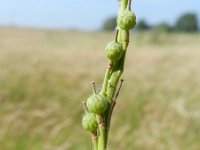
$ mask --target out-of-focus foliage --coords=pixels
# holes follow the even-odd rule
[[[194,13],[186,13],[179,17],[174,25],[169,25],[168,22],[163,22],[156,24],[148,24],[148,22],[144,19],[139,20],[136,25],[136,30],[139,31],[143,31],[152,30],[152,29],[157,31],[172,32],[197,32],[198,30],[198,18],[196,14]],[[108,31],[112,31],[115,29],[116,25],[116,17],[111,17],[107,19],[106,19],[104,23],[103,24],[102,30]]]
[[[111,18],[106,19],[104,23],[103,22],[103,26],[102,29],[106,31],[112,31],[116,28],[117,24],[116,19],[117,21],[117,17],[109,17]]]
[[[153,27],[154,30],[164,32],[168,32],[172,30],[172,26],[171,28],[167,23],[163,22],[163,23],[158,24]]]
[[[178,19],[176,23],[175,28],[177,31],[191,32],[195,32],[198,31],[198,21],[197,16],[193,13],[187,13],[183,15],[179,18]]]
[[[143,19],[141,20],[137,23],[136,28],[137,30],[142,31],[150,29],[150,25]]]
[[[0,28],[0,150],[92,150],[90,138],[90,133],[86,134],[81,125],[81,120],[83,112],[82,103],[92,92],[90,85],[91,80],[95,80],[97,84],[97,89],[100,89],[106,65],[106,58],[103,50],[106,42],[114,37],[112,33],[94,32],[85,33],[87,32],[44,30],[33,29]],[[200,100],[200,77],[200,72],[199,68],[200,64],[200,53],[199,48],[200,34],[168,33],[149,31],[131,34],[131,40],[126,59],[125,70],[123,77],[125,81],[118,99],[111,124],[110,137],[109,149],[114,150],[200,150]]]

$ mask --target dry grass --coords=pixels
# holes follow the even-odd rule
[[[90,136],[81,128],[81,121],[82,109],[81,102],[87,98],[87,95],[91,93],[90,84],[90,80],[96,80],[100,87],[106,64],[106,60],[103,49],[105,45],[113,35],[108,33],[89,33],[70,31],[60,31],[6,28],[0,28],[0,149],[5,150],[85,150],[91,149]],[[200,149],[200,95],[199,91],[200,87],[200,51],[199,47],[200,35],[194,34],[139,33],[132,37],[127,59],[124,76],[125,82],[115,110],[112,125],[110,140],[110,149],[120,150],[124,149],[129,150],[196,150]]]

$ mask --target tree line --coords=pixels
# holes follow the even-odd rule
[[[168,32],[195,32],[199,31],[198,22],[198,18],[196,14],[194,13],[186,13],[182,15],[181,15],[176,21],[174,25],[170,25],[166,22],[158,23],[160,24],[151,25],[147,23],[144,19],[138,21],[137,23],[136,30],[139,31],[155,30],[165,31]],[[107,31],[111,31],[115,29],[116,25],[116,17],[111,17],[107,19],[106,19],[104,23],[103,22],[102,30]]]

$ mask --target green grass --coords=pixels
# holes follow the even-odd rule
[[[85,150],[92,149],[89,134],[82,129],[81,124],[81,118],[83,113],[82,106],[82,101],[86,99],[91,92],[90,81],[96,80],[100,89],[107,61],[104,52],[104,48],[107,42],[114,37],[114,33],[105,33],[97,32],[93,33],[69,31],[62,31],[10,28],[0,28],[0,149],[5,150]],[[114,112],[111,129],[109,148],[116,150],[180,150],[196,150],[200,149],[200,145],[199,141],[200,137],[200,72],[199,68],[200,64],[199,34],[172,34],[148,32],[150,33],[137,33],[132,36],[123,77],[125,81]]]

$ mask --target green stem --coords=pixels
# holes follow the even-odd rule
[[[99,130],[98,145],[98,150],[105,150],[106,147],[105,142],[105,123],[103,115],[98,115],[97,118],[99,126]]]
[[[116,63],[113,68],[113,71],[110,78],[110,82],[107,88],[107,97],[109,101],[109,108],[106,112],[105,115],[106,133],[105,142],[107,146],[107,143],[108,139],[110,124],[111,120],[112,106],[112,98],[113,98],[116,91],[116,88],[119,80],[124,70],[124,66],[126,53],[129,42],[129,31],[124,30],[120,29],[119,30],[119,35],[118,40],[119,38],[119,43],[121,43],[123,47],[124,53],[121,59],[117,62]]]
[[[98,150],[98,139],[96,134],[93,134],[92,137],[93,148],[94,150]]]
[[[97,132],[92,134],[92,139],[94,150],[106,150],[108,141],[108,137],[112,113],[115,103],[116,98],[117,100],[118,92],[116,93],[117,85],[120,78],[124,70],[124,66],[126,53],[129,42],[129,31],[121,29],[118,25],[117,29],[117,33],[115,38],[115,42],[117,42],[121,44],[123,48],[123,55],[118,61],[114,62],[110,62],[105,74],[105,75],[102,88],[100,94],[106,96],[108,100],[108,108],[105,113],[104,113],[100,115],[96,115],[99,127],[97,131]],[[120,6],[118,11],[124,10],[128,8],[129,10],[131,7],[131,0],[120,0]],[[84,101],[84,107],[87,114],[88,112],[87,107],[85,102]],[[93,85],[94,93],[96,93],[95,83],[93,82],[92,81]]]
[[[109,101],[109,105],[108,109],[105,114],[105,124],[106,128],[105,139],[106,146],[107,144],[109,131],[110,125],[110,118],[111,120],[110,116],[111,117],[110,115],[111,111],[112,99],[115,93],[117,85],[118,82],[122,73],[121,70],[117,70],[116,72],[113,72],[111,78],[110,77],[110,82],[108,86],[107,92],[107,96]]]
[[[124,66],[126,54],[129,43],[129,31],[120,29],[121,41],[120,41],[123,47],[124,53],[123,58],[122,56],[121,61],[120,68],[123,73],[124,69]]]
[[[120,29],[120,33],[121,39],[120,43],[122,44],[124,52],[125,51],[126,51],[129,44],[129,31],[127,30]]]
[[[124,53],[121,59],[116,62],[115,63],[112,69],[108,67],[104,79],[104,81],[101,93],[102,94],[106,96],[107,96],[109,105],[108,108],[108,110],[104,113],[105,125],[106,126],[99,126],[99,131],[98,146],[98,150],[105,150],[107,146],[108,140],[109,131],[111,119],[111,115],[113,98],[115,94],[117,85],[120,78],[123,72],[124,68],[124,64],[126,52],[129,42],[129,31],[126,31],[119,28],[117,32],[117,35],[115,39],[116,40],[120,43],[121,43],[123,47]],[[121,0],[119,11],[120,9],[122,10],[127,8],[128,0]]]
[[[101,126],[99,128],[99,133],[98,146],[98,150],[105,150],[106,149],[105,140],[105,127]]]
[[[112,67],[112,63],[109,63],[109,64],[106,71],[103,84],[101,92],[102,95],[106,96],[107,89],[108,83],[109,80]]]
[[[127,8],[128,0],[121,0],[121,9],[126,9]]]
[[[113,98],[117,85],[117,84],[122,73],[123,72],[119,69],[113,72],[112,73],[111,78],[110,76],[110,81],[107,88],[107,95],[108,101],[111,105],[112,99]]]
[[[102,95],[107,96],[106,91],[107,93],[107,88],[110,76],[112,68],[113,62],[109,62],[109,64],[106,71],[103,84],[101,92]],[[118,41],[119,33],[118,35],[119,31],[117,28],[115,39],[115,42],[119,42]]]

